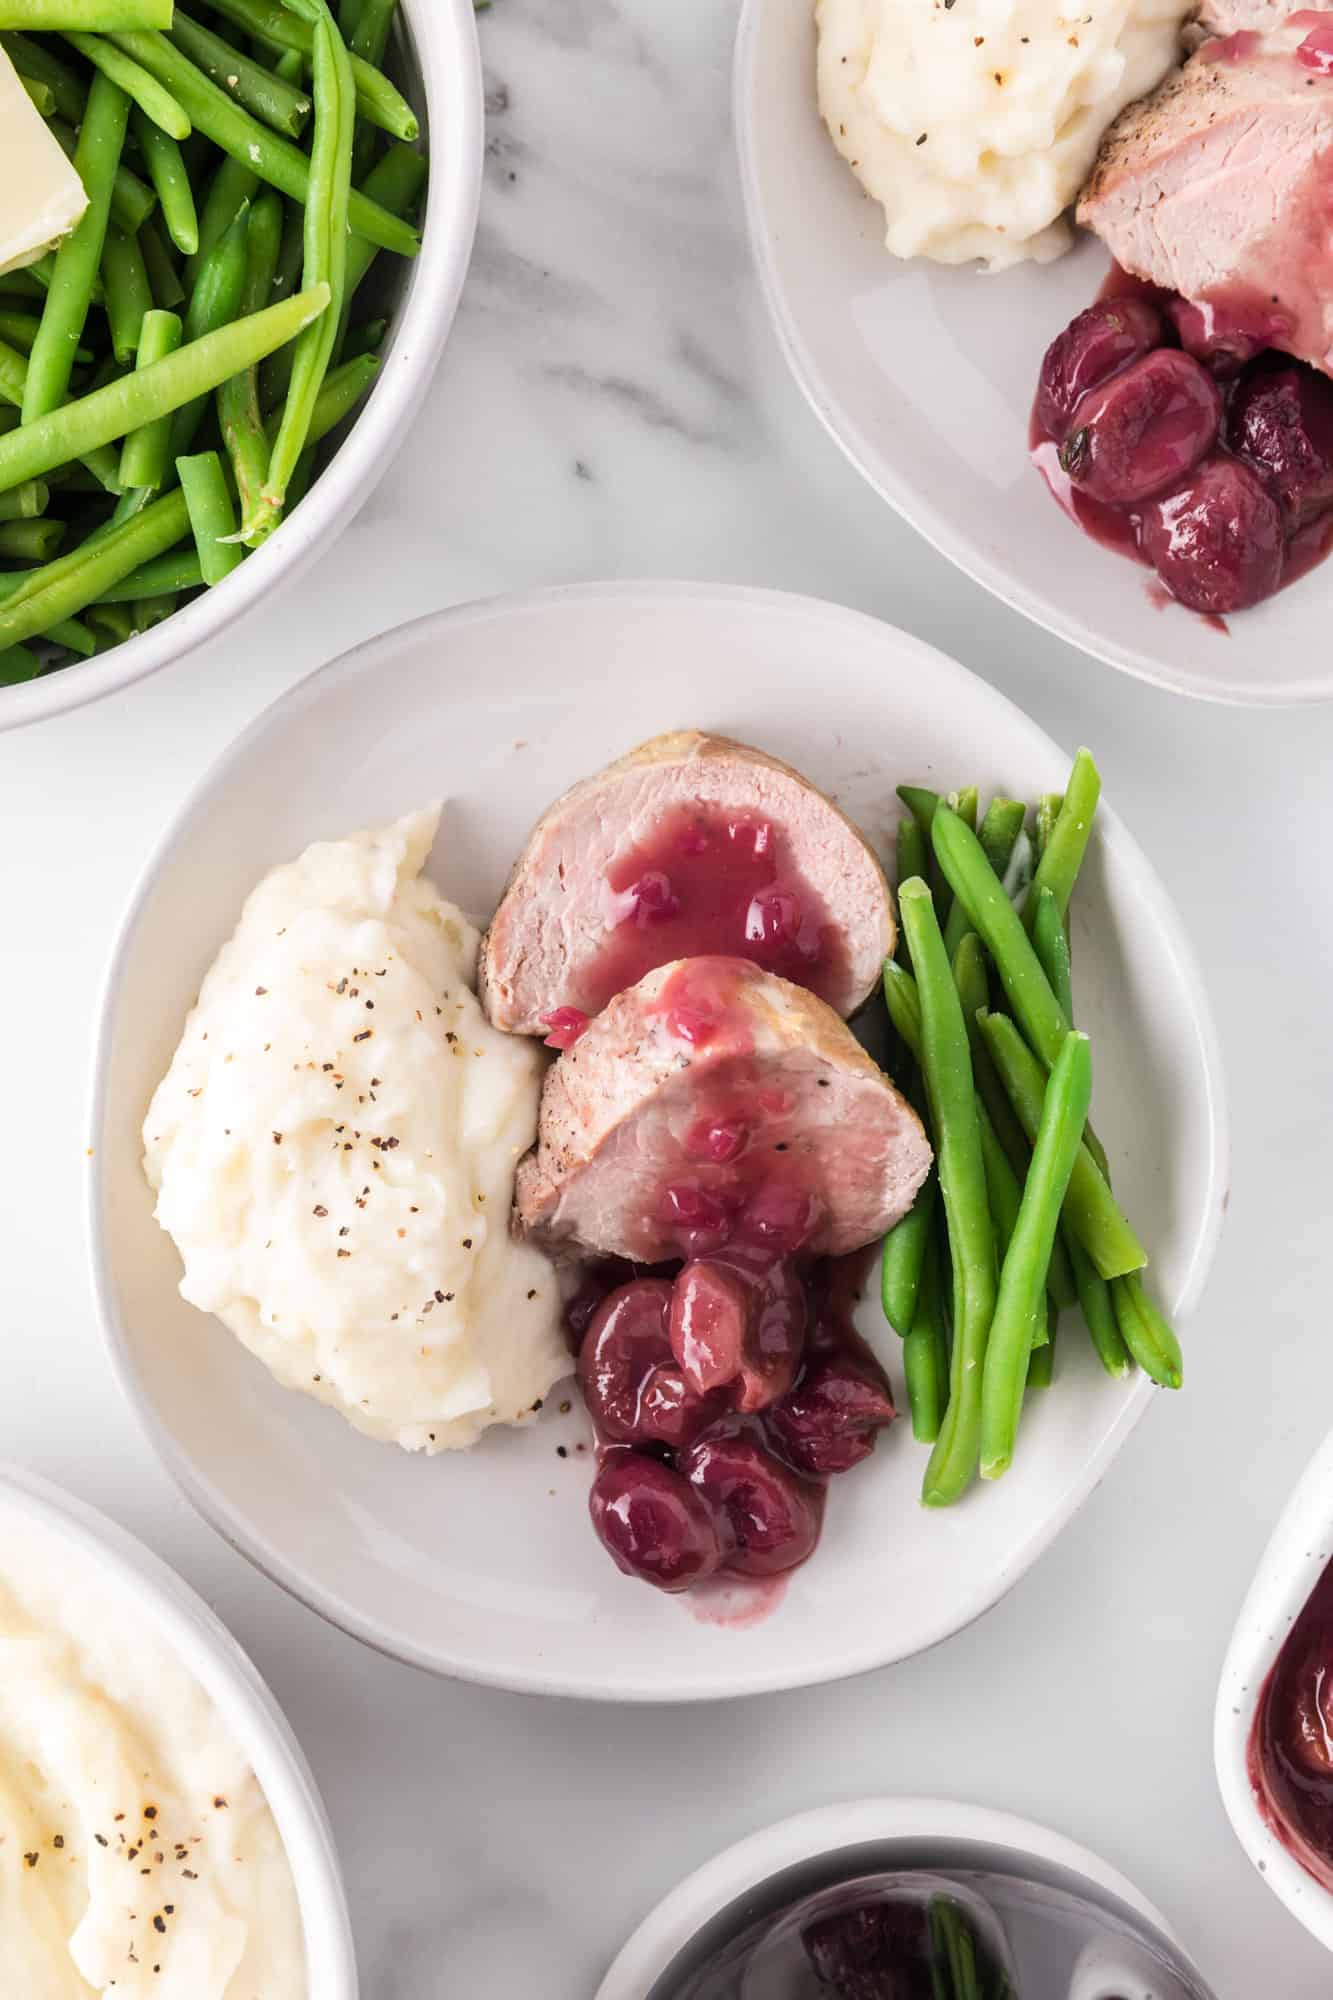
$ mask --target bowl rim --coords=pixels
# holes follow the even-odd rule
[[[301,504],[269,540],[225,581],[152,629],[100,655],[38,679],[0,689],[0,734],[97,702],[175,663],[217,637],[298,576],[342,532],[384,476],[426,392],[453,324],[470,262],[479,213],[484,157],[484,87],[473,0],[401,0],[420,66],[425,118],[436,168],[429,177],[421,246],[391,332],[384,366],[342,443]]]
[[[980,540],[960,530],[942,510],[922,497],[884,461],[883,455],[832,390],[802,338],[779,273],[756,157],[753,65],[764,15],[772,0],[743,0],[734,44],[732,106],[735,145],[749,244],[767,311],[788,369],[813,413],[846,458],[879,496],[936,550],[997,599],[1048,632],[1100,662],[1173,694],[1229,707],[1306,707],[1333,700],[1333,671],[1273,687],[1219,680],[1216,684],[1174,672],[1167,658],[1107,641],[1094,626],[1044,600],[993,559]]]
[[[116,1589],[140,1606],[206,1692],[258,1778],[274,1817],[296,1885],[306,1949],[306,1987],[311,2000],[357,2000],[359,1987],[353,1936],[337,1850],[327,1812],[308,1761],[281,1707],[243,1648],[194,1588],[157,1554],[109,1516],[49,1480],[14,1463],[0,1459],[0,1507],[28,1517],[111,1572]]]
[[[1071,1872],[1108,1891],[1179,1947],[1178,1937],[1166,1919],[1134,1885],[1096,1854],[1061,1833],[1007,1811],[969,1802],[908,1795],[881,1795],[815,1808],[760,1829],[714,1855],[675,1887],[641,1921],[606,1972],[593,2000],[639,2000],[710,1919],[770,1877],[802,1862],[845,1847],[904,1837],[956,1840],[1009,1850]]]
[[[539,1658],[504,1669],[392,1638],[345,1598],[313,1581],[270,1543],[256,1536],[198,1470],[157,1413],[132,1361],[115,1294],[104,1214],[102,1141],[111,1058],[110,1020],[142,912],[168,865],[179,835],[200,806],[244,759],[280,709],[298,712],[336,681],[354,679],[379,650],[471,624],[521,617],[553,607],[596,608],[627,600],[641,609],[686,603],[815,616],[872,632],[918,656],[925,674],[963,675],[1030,728],[1046,734],[1016,703],[962,663],[873,615],[812,596],[753,586],[649,578],[560,585],[478,599],[408,620],[315,668],[265,707],[209,764],[163,829],[139,872],[122,913],[99,993],[90,1110],[92,1170],[87,1179],[87,1236],[99,1320],[120,1388],[151,1445],[188,1501],[232,1547],[310,1610],[376,1652],[440,1676],[513,1692],[596,1701],[681,1703],[736,1698],[855,1678],[898,1660],[897,1652],[874,1649],[848,1666],[836,1661],[819,1670],[751,1672],[738,1683],[734,1673],[694,1678],[686,1686],[614,1682],[568,1671],[554,1679]],[[1104,834],[1137,870],[1161,914],[1160,930],[1178,969],[1200,1058],[1209,1140],[1200,1228],[1174,1311],[1181,1322],[1194,1311],[1211,1267],[1225,1214],[1230,1168],[1229,1116],[1221,1047],[1202,973],[1173,901],[1149,859],[1112,807],[1098,807]],[[944,1642],[991,1609],[1043,1554],[1088,1498],[1147,1411],[1154,1386],[1139,1374],[1097,1450],[1084,1464],[1064,1509],[1053,1510],[1025,1548],[1023,1563],[1002,1568],[971,1614],[942,1628],[912,1655]]]
[[[1260,1696],[1284,1642],[1333,1554],[1333,1436],[1331,1432],[1310,1460],[1287,1501],[1260,1558],[1234,1628],[1220,1676],[1214,1712],[1214,1759],[1218,1786],[1233,1829],[1245,1853],[1289,1912],[1328,1949],[1333,1951],[1333,1893],[1311,1875],[1284,1844],[1264,1816],[1251,1784],[1248,1763],[1249,1739]]]

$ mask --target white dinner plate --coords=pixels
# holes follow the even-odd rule
[[[823,1545],[766,1619],[725,1625],[618,1573],[594,1539],[585,1510],[591,1467],[584,1413],[556,1392],[530,1432],[492,1432],[472,1454],[418,1459],[353,1433],[335,1413],[278,1387],[222,1326],[180,1301],[177,1252],[156,1225],[141,1168],[140,1124],[204,974],[258,877],[311,842],[386,821],[442,793],[447,803],[430,871],[445,894],[484,918],[537,814],[567,784],[656,732],[692,724],[731,733],[791,761],[834,795],[884,853],[891,851],[896,782],[964,783],[1030,797],[1063,784],[1069,760],[1033,723],[966,670],[904,634],[843,608],[783,595],[696,585],[604,584],[464,607],[400,628],[314,674],[266,711],[219,761],[164,838],[137,891],[108,977],[96,1085],[92,1230],[106,1331],[123,1380],[168,1466],[207,1518],[265,1571],[340,1626],[397,1657],[441,1671],[521,1690],[620,1699],[712,1698],[833,1679],[917,1652],[974,1619],[1018,1579],[1100,1478],[1148,1403],[1147,1385],[1109,1383],[1072,1326],[1060,1349],[1059,1382],[1026,1424],[1013,1472],[948,1513],[925,1513],[917,1503],[924,1456],[899,1424],[864,1468],[833,1482]],[[1220,1227],[1226,1172],[1225,1112],[1213,1024],[1180,920],[1140,850],[1107,809],[1073,908],[1079,999],[1098,1063],[1097,1119],[1129,1211],[1146,1236],[1158,1291],[1182,1321],[1197,1299]],[[871,1306],[862,1318],[901,1390],[899,1349]]]
[[[1325,565],[1263,605],[1231,618],[1224,632],[1153,592],[1153,572],[1094,544],[1065,517],[1028,461],[1028,424],[1043,350],[1074,314],[1093,301],[1108,266],[1106,254],[1091,237],[1054,265],[1023,265],[999,275],[893,258],[884,246],[883,210],[865,196],[822,125],[816,102],[814,0],[745,0],[736,52],[734,106],[742,181],[753,248],[764,291],[786,358],[816,414],[869,482],[934,545],[997,596],[1084,651],[1146,680],[1192,696],[1252,705],[1333,699],[1333,656],[1325,639],[1333,596],[1333,567]]]

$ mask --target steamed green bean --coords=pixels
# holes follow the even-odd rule
[[[116,84],[153,124],[177,141],[185,139],[191,132],[190,121],[180,105],[156,79],[102,34],[66,31],[64,37],[97,70]]]
[[[262,490],[267,514],[251,523],[251,543],[272,532],[284,508],[289,484],[308,441],[314,409],[333,355],[344,295],[356,97],[347,49],[325,0],[288,0],[289,8],[312,21],[313,90],[315,110],[305,228],[304,285],[326,284],[332,299],[331,310],[302,332],[295,344],[292,377]]]
[[[1087,1037],[1071,1031],[1058,1055],[1045,1092],[1029,1171],[1001,1269],[984,1366],[981,1421],[981,1469],[984,1479],[999,1478],[1011,1463],[1031,1356],[1039,1327],[1045,1332],[1047,1276],[1051,1252],[1090,1103],[1092,1078],[1090,1049]]]
[[[198,247],[198,221],[192,184],[178,143],[136,107],[131,114],[131,124],[158,200],[162,221],[171,240],[182,255],[191,256]]]
[[[962,1011],[927,882],[917,877],[899,886],[899,905],[916,974],[921,1023],[921,1053],[952,1265],[955,1326],[948,1407],[923,1482],[923,1499],[930,1505],[946,1505],[959,1498],[976,1473],[979,1449],[981,1380],[995,1297],[996,1269],[994,1233],[988,1204],[969,1048]]]
[[[177,7],[169,32],[171,40],[209,79],[269,127],[296,139],[302,133],[311,110],[311,98],[270,69],[253,60]]]
[[[234,25],[276,47],[298,52],[308,59],[313,52],[313,29],[311,23],[274,0],[214,0],[214,11]],[[411,141],[419,137],[419,125],[415,114],[386,76],[357,54],[352,54],[351,63],[360,116],[399,139]]]
[[[92,297],[108,224],[112,184],[124,140],[128,116],[128,99],[115,84],[99,73],[93,79],[75,153],[75,165],[88,197],[88,206],[79,222],[57,249],[52,280],[29,362],[22,406],[24,427],[30,428],[64,402]]]
[[[193,342],[142,372],[136,372],[0,438],[0,491],[46,473],[92,447],[104,445],[216,388],[221,381],[294,336],[329,306],[328,287],[320,286]]]
[[[1143,1268],[1148,1258],[1084,1143],[1076,1155],[1064,1208],[1067,1223],[1088,1251],[1101,1275],[1109,1279]],[[1001,1014],[986,1014],[981,1025],[998,1072],[1026,1134],[1034,1142],[1040,1123],[1047,1079],[1038,1060],[1027,1047],[1013,1022]]]
[[[296,201],[306,203],[310,182],[310,162],[295,144],[266,128],[202,74],[163,34],[116,34],[114,41],[174,93],[197,129],[233,158],[252,167],[259,177]],[[355,191],[350,196],[349,217],[351,227],[380,247],[414,258],[420,245],[416,231]]]

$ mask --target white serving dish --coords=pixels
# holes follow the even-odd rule
[[[102,1310],[113,1361],[173,1476],[224,1536],[311,1607],[376,1647],[426,1668],[527,1691],[612,1699],[683,1700],[749,1693],[839,1678],[918,1652],[976,1618],[1023,1574],[1099,1480],[1149,1403],[1145,1382],[1109,1383],[1081,1336],[1064,1341],[1061,1386],[1034,1411],[1012,1473],[952,1512],[926,1514],[917,1503],[924,1458],[901,1427],[863,1468],[833,1485],[822,1549],[766,1620],[727,1627],[616,1573],[586,1521],[586,1420],[554,1393],[538,1426],[521,1434],[494,1432],[471,1454],[422,1461],[355,1435],[335,1414],[276,1386],[223,1328],[180,1301],[178,1255],[154,1222],[141,1162],[140,1123],[206,969],[260,875],[313,840],[389,819],[441,792],[447,801],[431,872],[447,894],[480,915],[490,911],[532,821],[562,787],[659,730],[695,723],[756,741],[834,792],[883,852],[891,849],[897,780],[968,781],[1029,797],[1064,783],[1069,758],[999,694],[923,644],[859,614],[811,600],[716,586],[624,583],[579,587],[459,608],[399,629],[317,672],[264,713],[220,760],[163,839],[135,894],[107,980],[93,1121],[92,1235]],[[1128,1208],[1146,1234],[1163,1300],[1183,1322],[1197,1302],[1220,1227],[1227,1175],[1226,1121],[1218,1054],[1206,997],[1176,912],[1133,840],[1108,809],[1074,904],[1080,1005],[1099,1063],[1098,1119]],[[897,1347],[872,1304],[862,1321],[902,1385]]]
[[[30,682],[0,688],[0,731],[43,719],[109,695],[173,663],[214,638],[302,572],[347,526],[388,468],[426,394],[453,321],[471,255],[479,207],[484,137],[483,84],[472,0],[402,0],[403,62],[407,93],[418,112],[431,161],[420,254],[407,268],[374,387],[307,495],[271,539],[227,578],[150,631],[95,657]]]
[[[932,543],[996,596],[1083,651],[1150,682],[1199,698],[1255,705],[1333,698],[1333,664],[1324,637],[1333,596],[1333,567],[1320,568],[1268,602],[1229,620],[1229,636],[1151,594],[1152,572],[1094,544],[1063,515],[1028,462],[1028,424],[1043,350],[1074,314],[1093,300],[1108,266],[1105,252],[1090,238],[1058,263],[985,277],[970,269],[895,260],[884,247],[882,210],[866,197],[827,136],[816,103],[814,0],[745,0],[735,51],[734,116],[746,209],[757,268],[784,353],[813,410],[867,480]]]
[[[1214,1722],[1214,1755],[1219,1786],[1231,1823],[1246,1853],[1286,1908],[1327,1948],[1333,1951],[1333,1895],[1302,1866],[1269,1824],[1261,1810],[1248,1774],[1248,1747],[1259,1698],[1285,1640],[1333,1555],[1333,1434],[1310,1461],[1283,1512],[1260,1561],[1231,1638],[1218,1689]]]
[[[998,1851],[1021,1862],[1037,1878],[1054,1869],[1109,1894],[1175,1944],[1169,1924],[1130,1882],[1089,1850],[1038,1824],[1004,1812],[958,1801],[890,1796],[836,1804],[798,1815],[755,1833],[713,1858],[667,1895],[638,1928],[609,1969],[593,2000],[645,2000],[655,1982],[713,1918],[772,1878],[810,1861],[859,1848],[864,1852],[850,1867],[852,1873],[892,1864],[869,1859],[872,1850],[903,1841],[919,1847],[934,1843],[979,1850],[971,1866],[994,1865],[981,1855]]]
[[[95,1562],[101,1578],[139,1612],[173,1648],[212,1701],[230,1735],[244,1753],[263,1790],[285,1848],[295,1884],[304,1932],[309,2000],[356,2000],[359,1990],[352,1933],[332,1831],[312,1773],[284,1715],[246,1654],[195,1591],[145,1546],[106,1517],[52,1483],[0,1461],[0,1535],[6,1514],[23,1516]]]

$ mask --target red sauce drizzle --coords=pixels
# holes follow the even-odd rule
[[[793,863],[785,836],[763,816],[694,805],[674,807],[662,815],[638,844],[618,854],[604,876],[605,941],[576,998],[582,1010],[594,1015],[614,996],[669,960],[718,954],[742,958],[827,998],[841,992],[847,967],[840,933],[823,901]]]
[[[1093,540],[1144,567],[1152,567],[1140,544],[1141,514],[1132,508],[1108,505],[1077,489],[1059,464],[1060,441],[1042,424],[1035,401],[1029,423],[1030,458],[1062,510]],[[1221,338],[1249,339],[1280,350],[1292,324],[1274,300],[1239,284],[1192,304],[1211,332]],[[1279,590],[1283,590],[1320,564],[1333,550],[1333,514],[1326,514],[1301,526],[1287,538]],[[1172,306],[1182,304],[1177,295],[1129,272],[1114,262],[1096,295],[1098,300],[1132,297],[1144,298],[1169,317]],[[1312,55],[1300,58],[1315,68],[1314,49],[1328,48],[1327,74],[1333,75],[1333,18],[1307,10],[1289,17],[1288,25],[1319,24],[1301,48],[1312,47]],[[1240,60],[1250,53],[1249,42],[1263,40],[1249,30],[1208,45],[1225,59]],[[1149,599],[1158,610],[1178,602],[1156,579],[1147,586]],[[1225,637],[1230,630],[1223,616],[1197,612],[1192,615]],[[1225,401],[1236,385],[1224,379],[1220,385]]]

